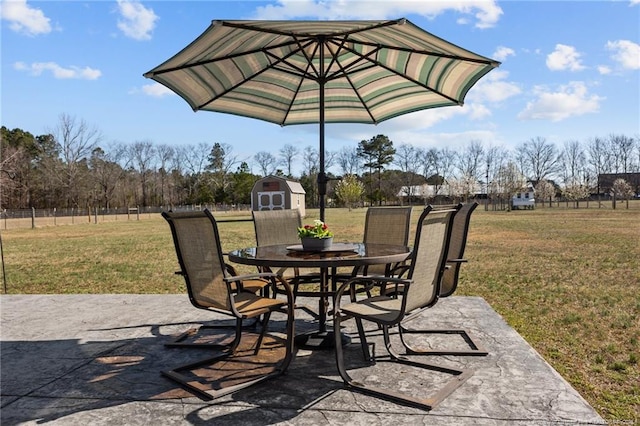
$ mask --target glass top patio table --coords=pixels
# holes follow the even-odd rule
[[[228,255],[229,260],[236,263],[256,266],[279,267],[320,268],[320,285],[319,291],[311,293],[319,298],[319,326],[318,331],[312,334],[296,337],[296,343],[300,346],[314,349],[333,347],[333,337],[326,327],[329,296],[333,296],[336,290],[336,281],[331,279],[337,268],[369,265],[376,264],[390,264],[406,260],[412,252],[409,246],[382,244],[352,243],[334,243],[330,249],[321,251],[304,251],[301,246],[287,244],[244,248],[232,251]],[[332,288],[329,292],[329,282],[333,283]]]

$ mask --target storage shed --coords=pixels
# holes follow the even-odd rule
[[[305,191],[300,183],[280,177],[271,175],[258,180],[254,185],[252,191],[252,209],[257,211],[268,210],[298,209],[302,217],[306,215],[305,208]]]

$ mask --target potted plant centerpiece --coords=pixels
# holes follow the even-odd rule
[[[325,223],[319,220],[314,220],[313,224],[304,225],[303,227],[298,228],[298,235],[301,240],[302,244],[304,250],[315,251],[325,250],[331,247],[333,240],[333,234]]]

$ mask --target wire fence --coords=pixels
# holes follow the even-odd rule
[[[65,208],[61,209],[54,208],[48,209],[5,209],[0,212],[0,229],[6,230],[11,229],[30,228],[91,223],[95,224],[118,221],[146,220],[157,214],[169,210],[179,211],[202,210],[206,208],[214,212],[250,212],[251,205],[230,205],[218,204],[214,205],[161,206],[145,207],[102,208],[82,209]]]
[[[219,204],[211,205],[205,204],[198,205],[139,207],[77,209],[67,208],[59,209],[55,208],[47,209],[5,209],[0,212],[0,229],[5,230],[92,223],[97,224],[106,222],[140,220],[148,219],[166,210],[181,211],[202,210],[206,208],[213,212],[240,213],[250,214],[251,205],[237,205]],[[586,209],[640,209],[640,199],[614,201],[610,197],[602,198],[591,197],[587,199],[576,201],[556,198],[550,201],[544,201],[536,200],[535,209]],[[485,211],[499,211],[506,210],[511,208],[508,200],[498,200],[476,199]],[[411,203],[418,208],[422,203]]]

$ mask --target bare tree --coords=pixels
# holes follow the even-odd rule
[[[92,179],[97,187],[97,196],[104,208],[109,209],[115,197],[116,190],[126,174],[126,169],[129,163],[128,156],[126,155],[127,147],[121,144],[115,144],[105,151],[100,148],[95,148],[89,161]]]
[[[635,142],[633,138],[623,135],[619,135],[611,134],[609,137],[610,146],[613,162],[613,173],[628,173],[631,169],[632,165],[633,153]]]
[[[564,142],[564,147],[560,157],[560,162],[562,166],[563,174],[563,179],[565,186],[575,187],[586,183],[586,157],[580,143],[575,140]],[[577,193],[580,191],[573,190],[572,193]]]
[[[96,127],[91,127],[83,120],[79,120],[72,116],[61,113],[58,124],[52,132],[56,146],[61,158],[61,162],[49,163],[48,170],[54,178],[60,182],[66,194],[66,201],[68,206],[78,206],[83,188],[81,187],[88,181],[81,178],[81,174],[87,171],[86,162],[94,148],[101,142],[102,138],[101,132]]]
[[[412,190],[415,186],[421,183],[424,183],[424,180],[418,180],[419,173],[422,163],[420,156],[420,152],[414,146],[407,144],[400,144],[396,150],[393,163],[403,172],[401,176],[401,185],[408,188],[407,194],[410,198],[415,195]]]
[[[319,155],[317,150],[311,146],[305,146],[303,154],[303,161],[302,161],[304,172],[305,173],[310,176],[318,173],[319,169]]]
[[[608,147],[609,143],[605,138],[595,137],[587,143],[588,162],[591,167],[591,171],[596,178],[597,186],[597,193],[600,194],[601,190],[599,186],[599,182],[598,175],[611,172],[610,151]]]
[[[300,153],[299,149],[295,145],[287,144],[282,147],[279,152],[282,162],[285,166],[287,171],[287,176],[292,178],[292,166],[295,159]]]
[[[165,144],[161,144],[156,147],[157,154],[159,163],[159,167],[160,191],[160,204],[165,205],[166,201],[165,190],[167,183],[167,179],[169,171],[167,169],[173,159],[175,155],[175,149],[170,146]]]
[[[536,181],[552,177],[558,168],[558,154],[556,146],[550,143],[545,138],[539,137],[531,139],[518,147],[518,158],[521,163],[522,170],[529,180]]]
[[[337,152],[333,151],[329,151],[325,150],[324,162],[325,164],[325,170],[327,171],[335,164],[337,157]]]
[[[450,174],[451,174],[456,157],[456,153],[448,148],[443,148],[439,150],[432,148],[426,151],[422,151],[423,168],[425,177],[434,187],[434,194],[439,196],[442,186],[447,179],[451,178]]]
[[[260,151],[254,155],[254,160],[257,164],[261,171],[263,177],[274,174],[276,167],[276,160],[275,156],[268,152],[264,151]]]
[[[147,141],[138,141],[133,143],[130,148],[130,157],[133,165],[137,170],[140,183],[140,188],[142,193],[141,198],[141,204],[145,207],[149,205],[149,183],[154,167],[157,156],[156,157],[157,152],[155,147],[151,141],[145,140]]]
[[[204,183],[204,172],[207,164],[207,160],[210,150],[209,144],[202,142],[196,145],[186,145],[178,148],[178,158],[182,160],[178,164],[183,170],[186,180],[187,195],[186,199],[192,201],[196,198],[197,191]]]
[[[358,155],[358,151],[356,147],[344,147],[338,152],[336,157],[338,165],[340,167],[342,175],[350,175],[359,173],[361,161]]]
[[[482,179],[480,178],[481,166],[483,161],[484,149],[480,140],[474,140],[469,143],[458,157],[457,167],[460,172],[460,177],[459,182],[462,186],[461,190],[463,195],[467,198],[476,191],[477,183]]]
[[[488,205],[489,199],[493,197],[497,194],[491,192],[491,182],[495,180],[498,172],[509,155],[507,151],[498,147],[494,146],[487,148],[484,158],[484,169],[485,191],[486,197],[485,210],[488,210]]]

